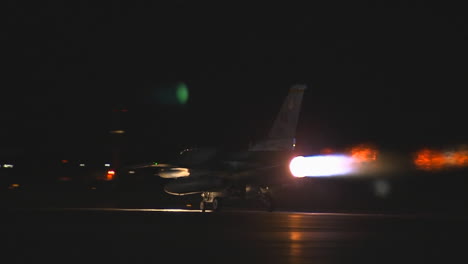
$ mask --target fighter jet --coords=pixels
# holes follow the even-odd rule
[[[164,191],[169,194],[179,196],[197,194],[201,194],[200,208],[203,212],[208,209],[218,211],[225,202],[239,199],[258,202],[269,211],[275,210],[272,192],[275,186],[290,177],[288,166],[290,161],[294,156],[296,130],[303,96],[307,85],[297,84],[290,87],[289,92],[266,138],[249,146],[247,150],[231,152],[212,147],[187,148],[183,150],[174,162],[150,165],[158,176],[165,179],[173,179],[165,184]]]

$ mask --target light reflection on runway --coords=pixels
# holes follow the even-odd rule
[[[188,209],[108,208],[45,208],[14,210],[5,213],[1,219],[6,227],[0,230],[0,235],[10,240],[5,251],[14,254],[47,260],[54,256],[62,260],[76,259],[84,263],[110,263],[124,259],[133,259],[136,255],[141,262],[152,263],[168,259],[173,263],[201,262],[206,263],[243,263],[292,263],[421,263],[432,260],[449,263],[451,259],[463,257],[464,240],[468,237],[466,217],[418,215],[404,215],[286,212],[242,211],[226,211],[204,214],[199,210]],[[51,248],[55,255],[50,256]]]
[[[168,208],[160,209],[136,208],[57,208],[57,209],[54,210],[69,210],[88,211],[110,211],[131,212],[171,212],[178,213],[182,212],[189,213],[195,213],[199,212],[199,213],[203,212],[201,210],[191,209],[182,209],[176,208],[172,209]],[[211,210],[205,210],[205,212],[214,212]],[[49,210],[53,210],[55,209],[47,209]]]
[[[290,231],[289,234],[289,263],[300,263],[300,258],[304,253],[303,254],[302,232],[294,231]],[[296,230],[296,228],[302,224],[301,222],[302,218],[300,215],[296,215],[294,214],[292,215],[288,215],[288,229],[292,230]]]
[[[207,213],[226,214],[225,213],[231,214],[235,213],[246,214],[286,214],[292,218],[298,218],[301,216],[321,216],[366,217],[395,218],[444,218],[451,217],[451,215],[420,213],[408,213],[404,214],[400,213],[375,213],[371,212],[367,213],[355,213],[345,212],[341,213],[337,212],[314,212],[292,211],[280,211],[268,212],[259,210],[237,209],[229,209],[218,212],[207,209],[204,211]],[[198,209],[165,208],[96,208],[98,207],[82,208],[77,207],[61,208],[19,208],[15,210],[22,211],[80,211],[113,212],[149,212],[188,213],[204,213]]]
[[[377,217],[411,217],[422,216],[422,214],[415,215],[411,214],[395,214],[373,213],[342,213],[320,212],[312,212],[290,211],[281,211],[267,212],[259,210],[231,209],[225,210],[221,212],[216,212],[212,210],[206,209],[205,212],[208,213],[216,213],[220,214],[227,213],[238,213],[247,214],[251,213],[264,214],[287,214],[290,218],[299,217],[300,215],[333,216],[354,216]],[[113,212],[152,212],[187,213],[202,213],[202,211],[198,209],[165,208],[97,208],[93,207],[87,208],[69,207],[71,208],[42,208],[32,209],[28,208],[24,209],[18,209],[16,210],[39,211],[99,211],[106,212],[106,211]]]

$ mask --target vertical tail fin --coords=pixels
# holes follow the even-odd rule
[[[289,89],[289,93],[282,106],[266,139],[255,144],[249,148],[249,151],[270,151],[293,150],[295,146],[296,129],[299,117],[303,95],[307,85],[299,85],[294,85]]]

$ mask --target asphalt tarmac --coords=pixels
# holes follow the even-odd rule
[[[62,263],[269,263],[461,263],[467,263],[468,218],[462,215],[432,214],[355,214],[337,213],[267,212],[248,210],[230,210],[202,213],[198,210],[177,210],[106,208],[43,208],[25,209],[3,209],[1,215],[2,263],[48,263],[55,261]]]

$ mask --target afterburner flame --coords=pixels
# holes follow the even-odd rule
[[[322,149],[321,153],[328,155],[306,156],[308,157],[300,156],[293,159],[290,164],[290,170],[294,177],[311,177],[336,176],[349,174],[366,173],[370,168],[374,168],[375,162],[377,160],[378,152],[377,148],[369,144],[359,144],[345,152],[349,154],[330,154],[334,151],[329,148]]]
[[[360,145],[353,147],[350,152],[351,152],[351,157],[357,162],[369,162],[374,161],[377,159],[377,155],[378,153],[377,149],[371,146],[365,145]]]
[[[446,152],[426,148],[421,150],[417,152],[413,161],[417,169],[426,170],[439,170],[444,169],[455,168],[468,167],[468,150],[464,147],[462,147],[457,150],[453,151],[444,151]]]
[[[325,155],[321,156],[310,156],[306,157],[300,156],[294,158],[290,163],[290,170],[294,177],[305,177],[307,176],[312,177],[314,176],[317,177],[326,176],[341,175],[349,173],[353,170],[352,166],[353,160],[352,158],[344,155]]]
[[[452,159],[453,164],[457,166],[466,167],[468,167],[468,150],[462,150],[453,154]]]

